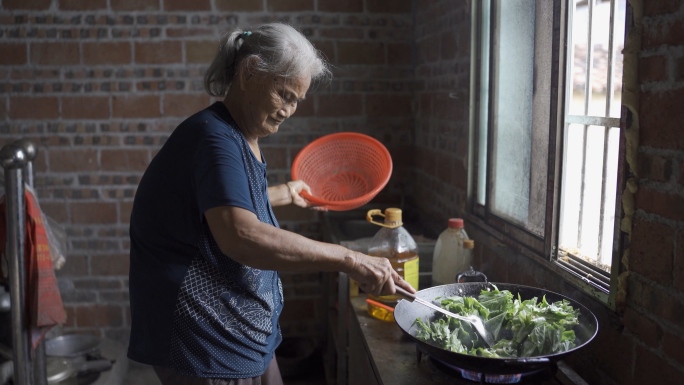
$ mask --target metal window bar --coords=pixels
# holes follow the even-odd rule
[[[589,116],[589,107],[592,95],[592,89],[593,73],[592,69],[593,59],[593,38],[592,34],[594,7],[596,0],[588,0],[587,51],[584,97],[584,115],[566,115],[565,122],[566,129],[571,123],[584,125],[582,172],[582,182],[580,197],[580,214],[578,228],[577,243],[581,248],[583,207],[585,198],[584,194],[587,148],[588,126],[602,126],[604,130],[603,160],[599,231],[598,238],[599,249],[598,253],[599,259],[602,252],[604,214],[606,199],[606,175],[608,171],[607,164],[609,132],[611,127],[619,127],[621,119],[610,117],[610,111],[612,107],[614,95],[613,84],[615,48],[614,41],[616,0],[610,0],[608,63],[606,89],[605,116]],[[591,267],[591,271],[600,278],[595,277],[587,272],[587,265],[583,260],[566,253],[561,261],[566,263],[566,266],[583,277],[592,276],[592,281],[608,291],[609,277],[598,269]],[[569,61],[574,59],[574,47],[571,33],[568,33]],[[571,0],[573,4],[569,13],[569,25],[571,25],[576,3]],[[567,77],[567,84],[572,84],[572,68],[570,66]],[[566,101],[566,111],[568,106]]]
[[[593,13],[595,0],[588,0],[587,42],[586,67],[584,101],[584,116],[589,115],[589,107],[592,95],[592,84],[593,42],[592,36],[593,24]],[[582,220],[584,211],[585,193],[585,182],[587,155],[587,149],[588,125],[584,125],[583,140],[583,154],[581,171],[582,179],[580,193],[580,210],[577,239],[577,244],[581,249],[582,229]]]

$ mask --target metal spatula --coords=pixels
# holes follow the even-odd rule
[[[485,328],[484,324],[480,318],[474,315],[468,316],[464,316],[453,313],[446,310],[425,300],[418,297],[414,294],[412,294],[400,287],[396,286],[396,293],[401,296],[412,302],[417,302],[421,304],[451,317],[471,323],[477,332],[488,347],[490,347],[494,345],[493,336]]]

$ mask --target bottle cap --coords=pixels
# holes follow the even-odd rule
[[[464,222],[462,218],[450,218],[448,221],[448,227],[451,228],[463,228],[464,226]]]
[[[387,208],[385,211],[385,221],[386,223],[391,222],[402,222],[402,210],[398,208]]]
[[[464,248],[469,249],[473,249],[474,247],[474,240],[468,239],[469,240],[464,240],[463,243]]]

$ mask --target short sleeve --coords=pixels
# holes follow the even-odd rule
[[[220,129],[213,129],[208,125],[204,127],[206,133],[201,140],[195,158],[194,177],[198,209],[201,215],[211,208],[219,206],[231,206],[240,207],[256,213],[250,193],[247,174],[243,157],[243,150],[238,140],[228,132],[225,126]]]

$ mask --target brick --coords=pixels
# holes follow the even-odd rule
[[[129,255],[125,254],[119,254],[115,255],[99,255],[91,257],[91,268],[93,276],[127,276],[129,272],[130,260]]]
[[[645,24],[642,33],[642,50],[647,50],[663,46],[680,46],[682,43],[681,36],[684,36],[684,21],[680,18],[671,22],[662,20],[653,23]]]
[[[680,365],[684,365],[684,341],[681,335],[665,332],[663,339],[663,353],[667,355],[668,357],[677,361]]]
[[[661,338],[663,333],[660,327],[653,321],[649,319],[644,315],[637,313],[633,308],[626,308],[623,319],[624,326],[637,337],[637,339],[648,346],[656,349],[659,348]]]
[[[70,65],[76,65],[80,63],[80,55],[78,43],[64,42],[50,42],[48,43],[31,43],[30,50],[31,64],[59,66]]]
[[[676,59],[675,58],[674,67],[674,81],[680,81],[684,80],[684,57],[680,57]]]
[[[21,65],[27,63],[27,49],[26,44],[21,44],[2,42],[0,45],[0,66],[11,65]]]
[[[70,204],[71,220],[71,224],[113,224],[117,223],[117,210],[116,203],[112,202],[78,202]]]
[[[439,51],[435,48],[435,44],[432,39],[428,38],[417,42],[417,55],[416,59],[418,63],[428,63],[437,61],[439,57]]]
[[[363,109],[362,98],[358,95],[349,95],[327,94],[319,96],[318,101],[318,115],[322,117],[341,117],[358,116],[363,114]]]
[[[144,171],[149,163],[149,151],[145,149],[101,149],[101,169],[104,171]]]
[[[644,309],[648,314],[652,314],[654,319],[658,319],[677,326],[681,329],[684,329],[684,301],[678,298],[670,288],[665,288],[650,281],[636,283],[630,281],[630,290],[635,287],[634,295],[630,295],[631,299],[636,304]]]
[[[675,90],[658,92],[641,92],[640,97],[639,115],[640,117],[640,145],[662,149],[684,149],[684,138],[681,134],[680,122],[684,121],[684,109],[680,107],[679,101],[684,99],[684,88]]]
[[[639,75],[638,73],[639,82],[642,84],[649,82],[656,82],[668,80],[667,69],[668,58],[662,55],[656,55],[658,56],[641,57],[639,60],[638,67]]]
[[[291,299],[287,300],[280,318],[283,321],[290,321],[311,319],[315,319],[315,308],[316,302],[312,299],[302,300]]]
[[[235,12],[246,11],[263,11],[263,2],[259,1],[249,0],[215,0],[215,5],[218,11],[224,11]]]
[[[88,268],[88,257],[82,255],[78,255],[68,254],[64,265],[62,268],[56,271],[56,277],[80,277],[89,275]]]
[[[633,384],[644,384],[673,385],[681,384],[681,379],[684,374],[684,372],[677,369],[669,364],[665,358],[650,350],[637,344],[634,372]]]
[[[605,373],[610,373],[611,381],[614,384],[629,384],[636,385],[631,382],[634,359],[634,350],[635,340],[626,336],[627,335],[617,328],[603,327],[603,321],[601,319],[599,327],[600,331],[593,341],[578,355],[571,355],[567,358],[572,358],[581,359],[589,354],[591,357],[591,367],[601,368],[601,376]],[[569,363],[583,378],[587,382],[584,384],[598,384],[602,382],[597,378],[592,378],[591,374],[598,375],[590,370],[579,371],[583,367],[588,365],[576,365]],[[514,271],[518,267],[513,265],[508,267]],[[608,352],[616,352],[619,354],[605,354]]]
[[[637,156],[637,163],[638,175],[643,178],[653,181],[662,182],[666,182],[670,180],[673,171],[672,160],[655,154],[651,154],[640,152]]]
[[[10,119],[27,119],[31,120],[50,119],[55,119],[59,117],[59,112],[58,99],[55,97],[41,97],[18,96],[9,98],[9,115]]]
[[[81,172],[98,170],[97,151],[92,149],[83,150],[75,149],[68,149],[64,150],[60,149],[52,149],[45,155],[47,155],[49,167],[49,171],[54,172]]]
[[[107,279],[103,279],[99,278],[92,278],[86,279],[74,280],[74,289],[79,290],[117,290],[122,288],[121,282],[118,280]],[[94,257],[91,257],[91,265],[93,262]]]
[[[385,64],[385,44],[378,42],[367,43],[363,42],[352,42],[340,41],[338,44],[338,53],[337,64],[366,64],[370,65]]]
[[[52,219],[56,222],[60,224],[66,223],[68,220],[67,208],[64,202],[47,202],[43,200],[40,203],[40,209],[44,212],[46,216]]]
[[[82,44],[83,58],[83,64],[88,65],[107,65],[130,64],[132,60],[132,53],[131,44],[128,42],[101,42],[85,43]]]
[[[677,220],[684,220],[684,199],[679,195],[655,190],[649,187],[640,187],[636,194],[636,203],[637,209],[640,209],[648,213],[659,215],[665,218]]]
[[[274,12],[293,12],[310,11],[314,11],[314,0],[289,0],[285,1],[267,1],[267,11]]]
[[[308,209],[304,209],[294,205],[286,205],[284,206],[274,207],[274,212],[279,221],[317,221],[317,215],[315,211]]]
[[[185,42],[186,62],[189,63],[197,63],[209,65],[217,52],[218,45],[216,41],[211,40],[197,41],[190,40]]]
[[[63,325],[66,327],[74,327],[76,326],[75,317],[75,308],[72,306],[64,306],[64,308],[66,315],[66,323]]]
[[[107,0],[60,0],[58,3],[60,9],[70,11],[83,11],[100,10],[98,9],[107,10]]]
[[[133,205],[133,202],[120,202],[119,209],[119,213],[120,223],[128,225],[130,222],[131,213]]]
[[[49,8],[53,0],[2,0],[2,6],[4,10],[16,10],[20,9],[31,10],[45,10]]]
[[[160,100],[158,95],[125,95],[121,96],[117,95],[112,97],[112,116],[116,118],[147,118],[160,117]]]
[[[67,119],[106,119],[110,117],[109,97],[105,96],[80,96],[76,97],[62,96],[62,118]]]
[[[318,3],[318,11],[323,12],[363,12],[363,0],[338,0],[336,1],[323,1]]]
[[[350,28],[343,27],[339,28],[328,28],[317,31],[322,38],[335,39],[353,39],[360,40],[365,37],[365,30],[358,28]],[[327,4],[334,4],[332,3],[324,3]]]
[[[409,96],[402,96],[370,94],[366,96],[366,114],[370,116],[387,116],[396,117],[401,116],[408,117],[412,116],[412,98]]]
[[[391,1],[379,0],[367,0],[367,9],[369,12],[380,13],[407,13],[412,12],[412,4],[411,0],[395,0]]]
[[[110,0],[110,5],[112,10],[117,11],[130,11],[143,10],[147,11],[152,10],[159,10],[160,0]]]
[[[268,170],[281,169],[285,169],[289,167],[287,156],[287,149],[280,147],[264,147],[261,149],[268,164]]]
[[[134,48],[135,63],[149,64],[182,63],[182,46],[180,41],[164,41],[162,42],[155,42],[135,43]]]
[[[684,232],[680,232],[677,240],[677,244],[675,252],[674,261],[673,273],[674,287],[679,290],[684,292]]]
[[[122,306],[94,304],[96,305],[82,306],[75,307],[75,314],[76,322],[79,328],[84,327],[110,327],[123,326],[123,311],[121,307]]]
[[[165,11],[206,11],[211,10],[210,0],[195,0],[191,1],[183,0],[164,0],[163,2]]]
[[[8,118],[8,108],[9,98],[2,96],[4,97],[0,97],[0,121],[3,121]]]
[[[681,10],[684,3],[681,2],[681,0],[660,0],[656,1],[645,1],[643,4],[643,16],[653,16],[676,13]]]
[[[306,100],[304,100],[297,104],[296,110],[293,115],[298,118],[307,117],[312,117],[315,115],[314,102],[314,97],[307,96]]]
[[[389,65],[406,66],[410,66],[412,62],[411,53],[411,48],[410,44],[398,43],[388,43],[387,46],[387,62]]]
[[[200,36],[207,37],[214,37],[215,29],[209,28],[188,28],[184,27],[178,28],[166,28],[166,36],[169,38],[183,38]],[[214,43],[214,49],[218,46],[217,42]]]
[[[172,116],[187,117],[209,106],[209,97],[205,94],[165,94],[163,97],[163,116]]]
[[[673,250],[674,252],[674,232],[669,226],[662,224],[648,221],[641,219],[636,219],[633,224],[632,233],[632,240],[629,265],[631,270],[657,282],[663,285],[672,286]]]
[[[454,31],[447,31],[446,33],[442,33],[439,39],[440,41],[440,55],[441,59],[446,60],[455,58],[457,53],[457,37]]]
[[[331,41],[311,41],[314,46],[319,52],[326,61],[331,62],[336,61],[336,56],[335,51],[336,53],[335,44]]]

